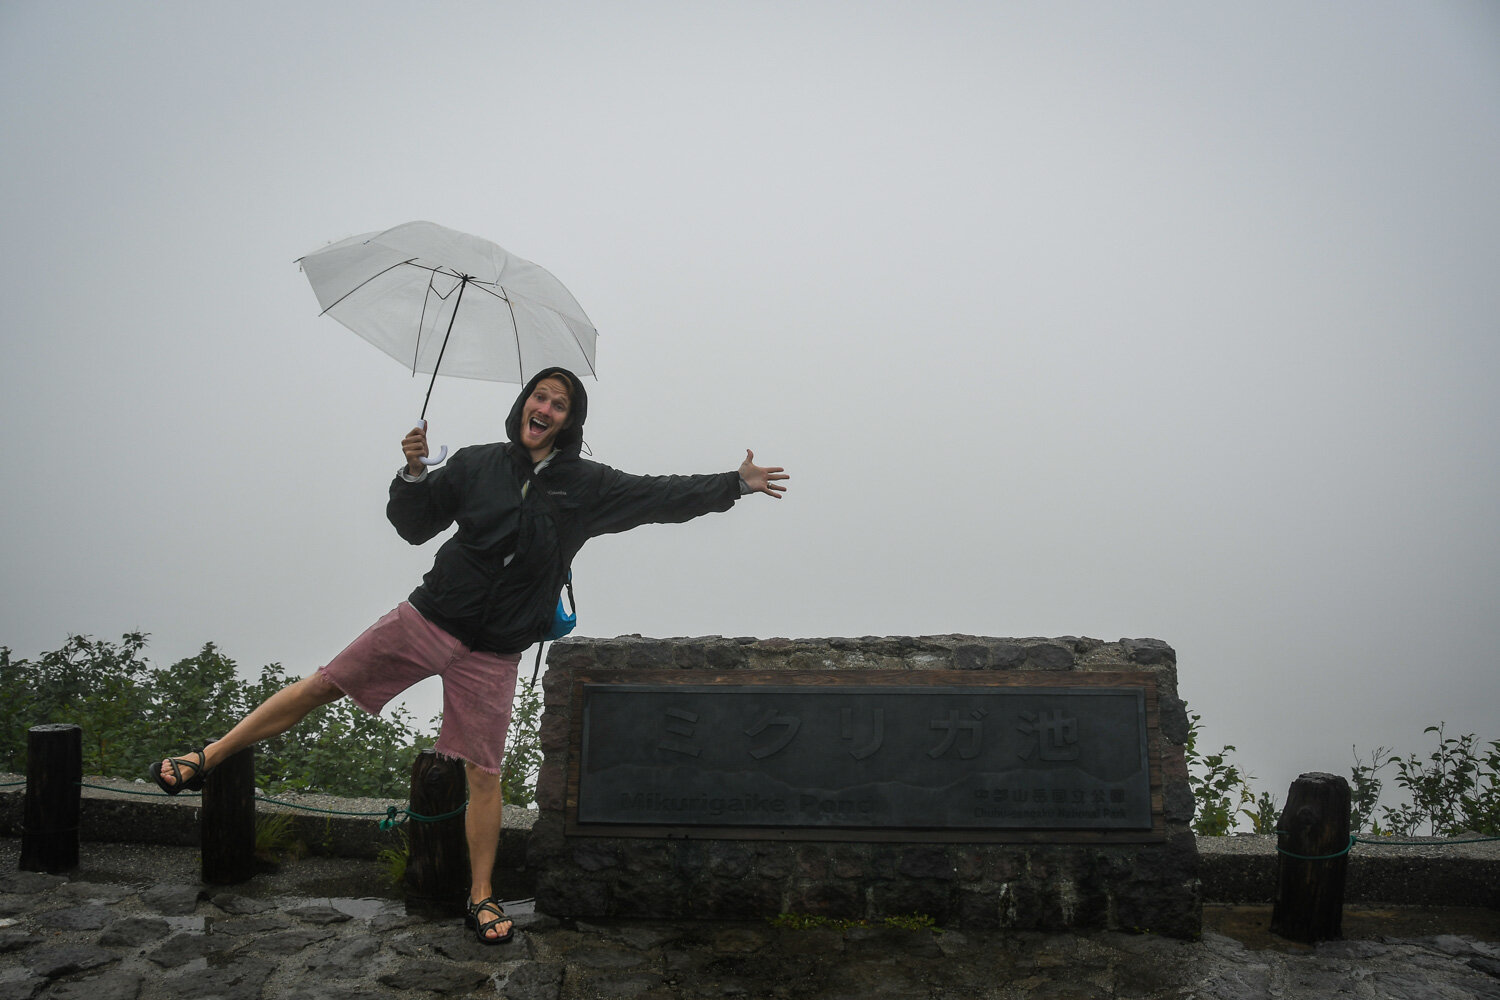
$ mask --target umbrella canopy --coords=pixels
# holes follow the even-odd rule
[[[539,370],[554,365],[595,375],[596,329],[569,291],[551,273],[487,240],[418,220],[380,232],[357,235],[313,252],[298,260],[324,312],[416,373],[523,383]]]

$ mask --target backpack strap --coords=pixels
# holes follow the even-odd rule
[[[565,567],[565,584],[570,612],[576,618],[576,605],[571,580],[571,565]],[[534,688],[539,672],[543,649],[547,640],[543,639],[538,642],[532,677],[528,684],[528,688]],[[539,494],[549,510],[554,526],[561,528],[561,520],[555,505],[543,489]],[[523,490],[523,498],[536,476],[538,470],[532,470],[528,475],[526,484]],[[558,543],[558,553],[561,561],[561,538],[559,534]]]
[[[528,684],[528,688],[534,688],[538,675],[542,654],[546,639],[538,641],[536,658],[534,662],[533,674]],[[569,567],[565,580],[565,584],[570,612],[576,617],[576,606],[571,581],[571,571]]]

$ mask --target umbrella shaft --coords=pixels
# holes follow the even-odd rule
[[[464,292],[470,279],[468,275],[463,275],[448,326],[439,353],[424,401],[420,419],[425,420],[425,414],[431,394],[453,326]]]

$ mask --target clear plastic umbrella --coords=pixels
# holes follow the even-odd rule
[[[597,331],[570,292],[551,273],[487,240],[418,220],[380,232],[358,235],[307,254],[298,260],[324,312],[416,373],[432,373],[421,414],[423,420],[437,374],[524,384],[538,370],[554,365],[594,376]],[[447,456],[446,445],[437,458],[422,459],[426,465],[439,465]]]

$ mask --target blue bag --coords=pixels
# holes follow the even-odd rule
[[[569,570],[566,582],[566,588],[569,604],[574,605],[574,610],[570,612],[565,610],[563,601],[560,595],[550,628],[543,636],[543,641],[549,641],[559,639],[569,634],[575,627],[577,623],[576,610],[571,583],[571,570]]]

